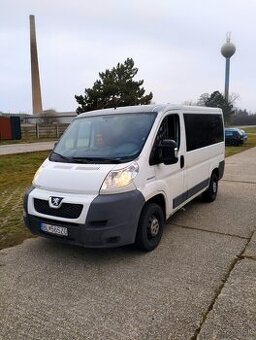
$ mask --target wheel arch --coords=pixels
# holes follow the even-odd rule
[[[217,168],[213,169],[211,176],[213,174],[217,174],[216,175],[219,180],[219,170],[220,169]]]
[[[166,203],[165,198],[163,194],[160,193],[152,197],[148,200],[145,203],[145,205],[150,203],[154,203],[160,206],[163,211],[164,217],[166,221]]]

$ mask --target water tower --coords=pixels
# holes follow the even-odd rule
[[[226,42],[222,47],[221,50],[222,55],[226,58],[225,78],[225,99],[228,100],[229,98],[229,84],[230,66],[230,59],[234,54],[236,50],[235,44],[231,43],[231,32],[227,33]]]

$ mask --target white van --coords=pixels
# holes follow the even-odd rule
[[[35,175],[32,186],[25,195],[24,204],[24,219],[27,226],[34,234],[88,247],[114,247],[134,243],[142,249],[148,251],[152,250],[159,244],[163,231],[164,223],[172,214],[201,193],[204,200],[210,202],[216,200],[218,181],[223,177],[225,144],[224,139],[223,116],[220,109],[202,107],[165,105],[144,105],[94,111],[82,114],[76,117]]]

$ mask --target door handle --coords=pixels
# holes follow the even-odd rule
[[[180,168],[183,168],[184,166],[184,157],[182,154],[180,157]]]

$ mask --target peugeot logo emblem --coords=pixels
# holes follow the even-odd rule
[[[53,208],[57,209],[61,207],[63,198],[62,197],[58,197],[50,196],[49,199],[49,205],[52,209]]]

